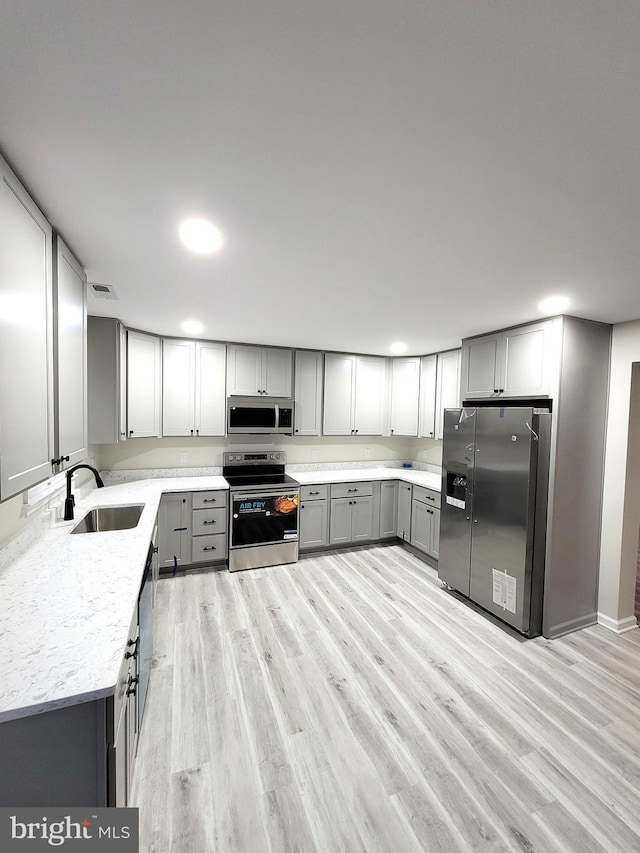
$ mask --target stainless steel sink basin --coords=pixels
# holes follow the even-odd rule
[[[108,506],[97,507],[87,512],[71,531],[71,534],[88,533],[129,529],[136,527],[145,504],[132,504],[130,505]]]

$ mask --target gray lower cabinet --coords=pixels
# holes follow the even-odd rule
[[[194,492],[191,496],[192,509],[191,518],[191,564],[205,564],[221,562],[227,560],[228,494],[226,490],[210,491]]]
[[[410,541],[411,537],[411,518],[413,485],[403,482],[398,482],[398,498],[397,511],[396,534],[398,537],[406,541]]]
[[[371,541],[373,531],[373,484],[369,482],[335,484],[331,486],[331,492],[330,534],[329,538],[330,544],[353,543]]]
[[[440,505],[440,494],[431,490],[420,486],[414,486],[411,516],[411,537],[410,541],[412,545],[435,559],[438,559],[439,549]]]
[[[329,485],[309,485],[300,488],[299,535],[299,548],[302,551],[329,545]]]
[[[191,522],[192,495],[189,491],[182,493],[167,493],[162,496],[159,507],[158,516],[158,561],[160,570],[172,570],[181,565],[188,565],[191,561],[191,547],[192,541]]]
[[[396,537],[398,508],[398,489],[400,484],[396,481],[382,481],[380,484],[380,519],[379,538],[383,539]]]

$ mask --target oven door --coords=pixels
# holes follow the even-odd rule
[[[231,493],[230,522],[230,548],[234,549],[259,545],[298,542],[298,507],[299,499],[297,490],[285,491],[245,493],[247,492]]]

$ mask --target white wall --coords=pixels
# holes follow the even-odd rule
[[[633,616],[640,509],[640,320],[617,325],[613,327],[604,482],[598,604],[599,618],[602,623],[617,630],[633,627],[635,620]]]
[[[400,463],[412,458],[410,440],[396,437],[390,438],[353,436],[343,440],[338,437],[284,437],[280,438],[252,436],[231,436],[216,438],[193,438],[131,439],[115,445],[92,445],[90,451],[101,470],[173,468],[196,468],[222,465],[222,454],[227,449],[250,450],[257,448],[279,449],[286,451],[288,464],[355,462],[364,461],[368,462],[396,460]]]

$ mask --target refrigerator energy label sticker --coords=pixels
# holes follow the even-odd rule
[[[516,613],[516,578],[507,574],[506,570],[502,571],[492,568],[493,582],[493,603],[513,613]]]

